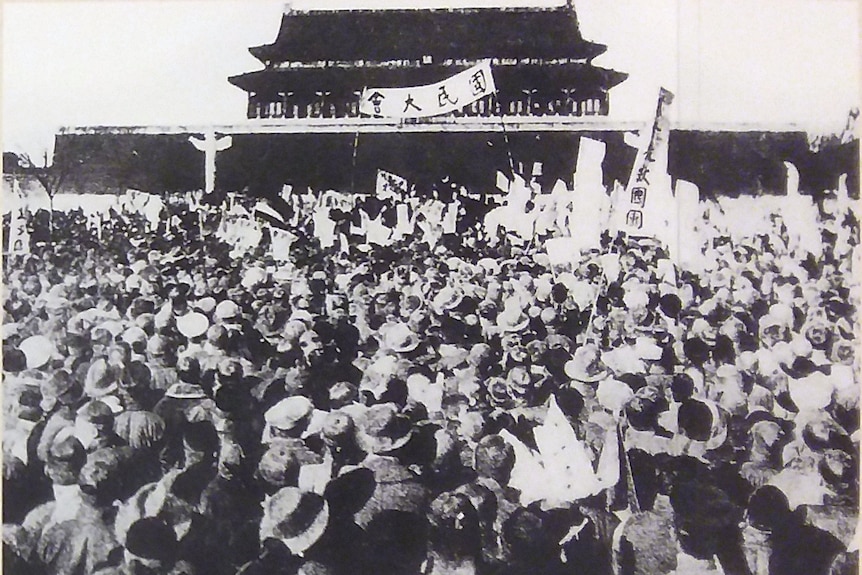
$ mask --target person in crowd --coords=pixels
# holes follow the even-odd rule
[[[816,223],[823,241],[816,254],[793,238],[778,213],[756,234],[740,235],[718,218],[703,221],[703,261],[682,267],[659,240],[605,234],[601,245],[554,263],[536,234],[575,222],[536,190],[515,199],[530,216],[507,227],[489,208],[443,181],[431,195],[418,190],[357,199],[337,193],[291,193],[291,220],[299,237],[284,254],[273,252],[274,236],[257,246],[227,245],[226,209],[170,197],[156,228],[142,215],[122,209],[101,221],[57,213],[54,242],[32,242],[28,253],[4,257],[3,354],[4,384],[4,567],[16,573],[376,574],[681,573],[688,569],[731,574],[852,573],[858,501],[859,419],[857,336],[859,285],[853,274],[859,240],[853,212],[825,200]],[[567,481],[545,481],[549,473],[561,474]]]

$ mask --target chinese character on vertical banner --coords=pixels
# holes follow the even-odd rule
[[[359,109],[362,114],[375,117],[392,118],[416,118],[447,114],[467,106],[496,91],[489,59],[485,60],[440,82],[430,85],[396,88],[366,88],[360,97]]]

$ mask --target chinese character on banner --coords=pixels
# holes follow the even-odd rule
[[[368,99],[372,104],[374,108],[374,113],[379,115],[381,112],[381,105],[385,96],[378,91],[376,91],[370,95]]]
[[[458,103],[458,99],[456,98],[453,100],[447,92],[446,86],[444,85],[439,87],[438,94],[438,104],[440,108],[444,107],[448,104],[454,105]]]
[[[647,178],[648,174],[649,176],[650,166],[647,162],[639,167],[637,172],[636,181],[640,183],[645,183],[649,186],[649,181]]]
[[[471,76],[469,81],[472,95],[476,96],[477,95],[485,93],[487,86],[484,71],[480,69]]]
[[[637,229],[641,229],[643,226],[643,213],[639,210],[629,210],[626,216],[626,225],[633,228]]]
[[[414,109],[421,112],[421,108],[417,105],[416,104],[414,99],[411,94],[408,93],[407,100],[406,98],[405,103],[404,112],[407,112],[410,107],[416,108]]]
[[[646,192],[647,192],[646,188],[642,187],[634,187],[631,192],[631,203],[638,206],[643,207],[645,206]]]

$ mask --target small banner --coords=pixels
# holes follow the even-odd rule
[[[402,88],[366,88],[360,98],[360,112],[369,116],[393,118],[419,118],[447,114],[467,106],[496,91],[489,60],[484,60],[474,66],[438,83],[428,85]]]

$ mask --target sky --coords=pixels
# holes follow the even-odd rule
[[[26,2],[5,0],[2,4],[2,149],[35,153],[48,147],[59,126],[114,125],[195,125],[245,122],[245,93],[227,82],[227,77],[262,67],[246,48],[273,42],[277,34],[284,3],[265,0],[103,1]],[[611,91],[611,119],[647,122],[654,110],[659,87],[664,86],[677,94],[670,116],[679,125],[780,125],[840,129],[851,107],[860,105],[859,2],[850,0],[574,0],[583,37],[610,47],[594,64],[629,72],[629,79]],[[377,0],[294,0],[294,8],[417,7],[416,0],[381,1]],[[420,4],[424,7],[495,5],[556,5],[560,0],[437,0]]]

